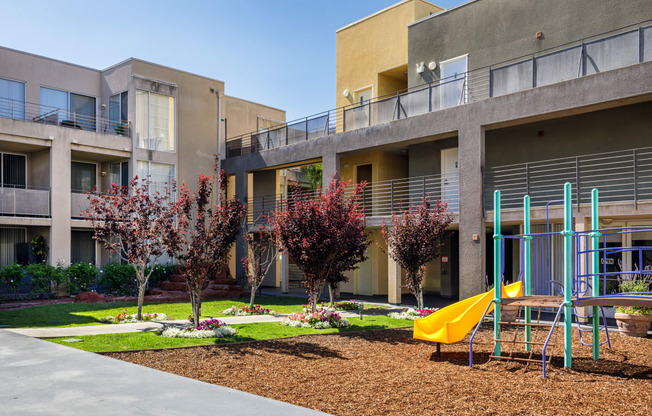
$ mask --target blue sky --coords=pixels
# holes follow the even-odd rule
[[[289,120],[330,109],[335,106],[335,30],[395,3],[400,0],[291,0],[119,1],[100,2],[92,1],[5,1],[2,5],[3,35],[0,39],[0,45],[99,69],[103,69],[131,56],[225,81],[227,94],[285,109]],[[459,0],[432,1],[446,9],[464,1]]]

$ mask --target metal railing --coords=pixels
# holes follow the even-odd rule
[[[579,204],[590,203],[592,189],[597,187],[600,191],[601,202],[631,202],[635,204],[640,201],[652,201],[652,147],[634,149],[561,158],[493,167],[486,169],[484,177],[484,205],[491,208],[493,191],[500,189],[503,208],[522,208],[522,195],[530,195],[532,206],[545,206],[548,201],[563,199],[562,183],[568,182],[572,184],[574,203]]]
[[[19,186],[11,187],[4,186],[0,188],[0,215],[5,216],[42,217],[50,217],[50,188],[27,186],[23,187]]]
[[[637,24],[602,33],[575,41],[473,70],[421,86],[368,100],[285,123],[265,130],[261,130],[228,139],[226,157],[234,157],[290,145],[312,139],[427,113],[541,86],[547,85],[651,60],[652,56],[647,56],[641,43],[652,43],[652,24],[648,21]]]
[[[114,135],[127,136],[131,136],[131,123],[127,121],[116,120],[112,120],[99,116],[91,116],[71,111],[64,109],[0,97],[0,118],[6,118],[60,126]]]
[[[361,192],[359,202],[368,217],[387,216],[394,212],[409,208],[420,203],[425,195],[433,201],[437,199],[447,202],[450,211],[459,212],[459,179],[457,174],[441,175],[433,175],[378,181],[368,183]],[[274,195],[256,196],[249,201],[248,208],[248,224],[257,225],[262,221],[261,216],[269,216],[272,211],[284,210],[287,204],[292,205],[297,196],[291,195],[278,194]],[[300,198],[313,198],[317,192],[307,192],[300,194]]]

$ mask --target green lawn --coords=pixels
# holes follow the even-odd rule
[[[127,314],[135,314],[137,310],[137,304],[133,302],[117,302],[109,303],[83,304],[79,303],[59,304],[32,307],[18,310],[0,311],[0,325],[22,328],[45,327],[62,327],[96,325],[101,324],[100,319],[109,316],[114,316],[127,310]],[[256,303],[280,313],[299,312],[307,301],[307,298],[279,296],[256,296]],[[192,312],[190,302],[174,303],[144,304],[143,313],[164,313],[172,319],[187,319]],[[205,301],[202,305],[202,318],[223,317],[222,311],[232,306],[242,306],[248,304],[248,300],[244,298],[230,300]]]
[[[199,339],[167,338],[160,336],[160,332],[130,333],[73,337],[84,340],[82,342],[68,343],[62,341],[71,337],[47,339],[49,341],[92,352],[97,352],[150,349],[204,345],[291,337],[306,334],[324,334],[368,330],[407,327],[412,326],[413,321],[392,319],[385,316],[366,316],[362,321],[358,318],[348,318],[353,325],[348,328],[315,330],[283,326],[278,323],[257,323],[232,325],[238,332],[235,336],[223,339]]]

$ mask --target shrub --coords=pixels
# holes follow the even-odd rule
[[[90,286],[94,284],[99,275],[99,271],[97,267],[89,263],[72,263],[66,270],[66,274],[70,288],[70,293],[78,293],[87,291]]]
[[[32,251],[33,255],[37,258],[39,262],[43,262],[47,260],[49,250],[48,243],[47,239],[41,235],[35,235],[31,240],[32,247]]]
[[[196,327],[188,327],[183,329],[175,328],[168,328],[161,334],[163,337],[180,338],[220,338],[235,335],[237,331],[225,323],[214,318],[210,318],[210,319],[203,321]]]
[[[43,263],[38,263],[34,264],[31,264],[26,267],[26,273],[31,276],[31,283],[32,285],[31,294],[43,294],[47,296],[53,295],[52,284],[59,285],[65,283],[66,276],[65,269],[61,267],[56,267]]]
[[[339,314],[329,309],[319,309],[315,312],[309,312],[305,306],[303,313],[293,313],[281,322],[282,325],[294,327],[309,328],[320,329],[349,327],[351,324],[346,318],[342,318]]]
[[[104,289],[105,293],[111,296],[128,296],[135,295],[138,291],[136,276],[136,272],[132,265],[128,264],[110,263],[102,267],[98,283]]]
[[[349,300],[351,301],[335,302],[334,302],[332,306],[330,304],[323,302],[321,303],[321,307],[324,308],[328,308],[341,311],[355,310],[359,310],[361,305],[354,300]]]
[[[262,308],[261,305],[255,305],[251,309],[248,304],[239,308],[235,306],[225,309],[222,313],[226,315],[241,316],[257,315],[272,314],[275,312],[266,308]]]
[[[155,264],[151,275],[149,279],[149,283],[150,287],[159,287],[161,282],[169,279],[175,272],[177,266],[175,264],[168,263],[164,264]],[[149,267],[145,270],[147,274],[150,269]]]
[[[404,308],[400,313],[394,312],[389,312],[388,317],[395,319],[414,320],[424,318],[437,311],[437,308],[424,308],[420,309],[410,308]]]
[[[7,286],[8,289],[17,293],[22,281],[26,274],[24,267],[18,264],[10,264],[12,265],[7,265],[0,269],[0,282],[3,286]]]

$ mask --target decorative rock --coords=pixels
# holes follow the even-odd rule
[[[105,302],[105,296],[96,292],[89,291],[91,292],[82,292],[76,295],[74,301],[76,303],[94,303]]]

